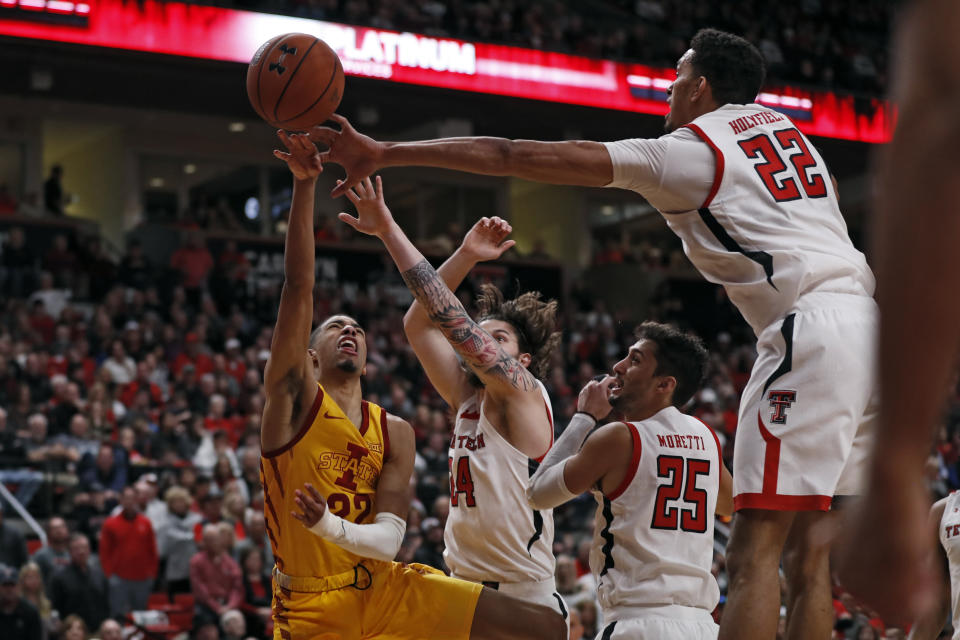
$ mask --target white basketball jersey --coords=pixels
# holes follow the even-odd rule
[[[713,186],[699,210],[663,214],[668,224],[681,239],[687,256],[706,279],[724,286],[730,298],[758,335],[765,327],[787,315],[801,296],[814,291],[873,296],[875,282],[864,256],[851,244],[827,167],[819,152],[785,115],[756,104],[726,106],[699,117],[687,126],[714,151],[715,171]]]
[[[630,469],[621,485],[608,496],[597,490],[592,491],[598,503],[590,565],[598,583],[598,599],[607,621],[630,617],[623,610],[654,605],[677,605],[713,611],[719,601],[719,588],[711,570],[713,557],[714,519],[719,489],[721,456],[719,442],[711,429],[697,419],[682,413],[674,407],[667,407],[645,421],[627,424],[633,436],[633,456]]]
[[[940,523],[939,538],[948,559],[951,587],[951,608],[954,632],[952,640],[960,640],[960,492],[955,491],[948,497]]]
[[[449,451],[451,504],[444,534],[445,546],[444,559],[452,574],[459,578],[477,582],[488,581],[510,583],[548,580],[554,578],[555,560],[552,550],[554,527],[552,510],[535,511],[529,506],[525,493],[529,478],[538,466],[538,462],[530,459],[506,441],[484,416],[477,394],[459,406]],[[549,429],[553,428],[552,410],[546,390],[538,380],[549,422]]]

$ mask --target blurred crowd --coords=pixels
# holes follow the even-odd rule
[[[247,281],[248,258],[230,242],[214,255],[201,232],[190,230],[166,264],[152,264],[135,241],[118,262],[104,254],[96,237],[78,245],[63,235],[54,235],[49,246],[27,245],[21,229],[6,229],[0,255],[0,480],[46,529],[46,546],[32,540],[18,512],[5,502],[0,521],[0,627],[15,617],[34,619],[45,638],[115,638],[130,612],[178,604],[190,610],[185,624],[198,638],[270,638],[270,547],[265,531],[259,468],[259,428],[263,405],[262,370],[269,353],[279,291],[276,284],[251,291]],[[364,396],[413,424],[417,445],[414,498],[399,559],[443,567],[443,528],[449,509],[447,455],[452,426],[448,410],[431,387],[402,334],[402,316],[410,300],[393,270],[385,270],[366,286],[347,291],[321,279],[315,292],[315,321],[337,312],[350,313],[366,327],[369,354]],[[717,430],[729,466],[736,434],[738,401],[754,360],[753,337],[719,289],[698,282],[665,279],[651,300],[649,318],[696,328],[711,348],[710,366],[704,386],[688,409]],[[598,373],[608,372],[632,342],[634,319],[612,310],[583,283],[576,283],[561,304],[563,343],[546,381],[560,432],[573,414],[579,389]],[[595,506],[592,497],[583,496],[556,511],[557,582],[588,638],[601,626],[587,559]],[[940,443],[929,459],[931,490],[938,495],[960,485],[960,408],[948,415]],[[836,596],[838,638],[902,637],[838,590]],[[516,284],[486,269],[466,282],[460,294],[469,308],[481,279],[492,279],[509,293]],[[724,594],[727,581],[721,554],[713,566]],[[726,523],[718,523],[718,544],[724,544]]]
[[[759,47],[769,65],[769,85],[790,84],[869,95],[883,94],[887,85],[889,27],[899,4],[896,0],[765,2],[758,0],[591,0],[587,2],[516,0],[301,0],[209,0],[215,4],[393,30],[411,31],[438,37],[452,37],[637,62],[648,65],[672,67],[687,48],[691,37],[700,26],[707,25],[742,35]]]

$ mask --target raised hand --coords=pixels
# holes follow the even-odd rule
[[[309,529],[315,525],[323,515],[326,508],[326,503],[324,499],[314,486],[307,482],[304,486],[304,491],[295,490],[295,502],[300,509],[302,513],[292,512],[293,517],[300,521],[305,527]]]
[[[331,197],[338,197],[346,194],[347,190],[360,184],[363,179],[367,178],[377,170],[379,159],[382,153],[382,145],[371,138],[356,131],[345,117],[334,113],[330,118],[341,126],[339,131],[330,127],[316,126],[309,130],[307,134],[312,141],[321,143],[327,146],[328,150],[320,155],[322,162],[330,162],[341,165],[346,172],[345,178],[331,192]]]
[[[613,411],[609,401],[610,391],[611,387],[616,383],[616,379],[608,375],[601,380],[592,380],[582,389],[578,397],[577,410],[588,414],[598,421],[602,420]]]
[[[356,206],[358,218],[342,212],[338,215],[339,219],[348,224],[356,230],[362,233],[379,237],[391,230],[395,224],[390,211],[384,202],[381,176],[376,176],[374,185],[368,176],[358,183],[355,187],[346,189],[345,193],[348,199]],[[344,181],[338,181],[338,185],[342,185]]]
[[[301,181],[315,179],[323,170],[321,156],[315,145],[306,134],[289,134],[282,130],[278,130],[277,134],[283,144],[287,148],[288,152],[275,149],[273,153],[275,157],[285,162],[296,179]]]
[[[482,217],[470,230],[465,236],[460,249],[477,262],[495,260],[516,244],[514,240],[505,240],[512,230],[511,225],[500,217]]]

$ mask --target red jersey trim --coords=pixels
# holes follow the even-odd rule
[[[307,413],[300,429],[291,441],[277,449],[266,452],[262,452],[262,457],[267,458],[274,457],[286,452],[294,446],[306,435],[314,421],[319,411],[323,401],[324,393],[319,383],[317,386],[317,393],[310,409]]]
[[[547,414],[550,428],[550,444],[545,452],[539,457],[534,459],[538,464],[543,460],[554,444],[554,434],[555,432],[553,418],[551,409],[547,402],[546,398],[543,399],[545,409]]]
[[[613,501],[623,494],[633,480],[638,469],[642,451],[642,441],[635,425],[629,422],[623,422],[629,428],[633,442],[633,451],[629,467],[627,473],[621,483],[613,492],[606,496],[608,500]]]
[[[385,410],[381,410],[381,429],[384,446],[383,457],[383,462],[386,462],[389,456],[390,446],[389,430],[388,421],[389,415]]]
[[[723,153],[697,124],[689,124],[684,126],[691,130],[707,144],[713,151],[715,155],[715,171],[714,180],[710,191],[700,208],[705,208],[709,206],[719,189],[723,176],[725,164]]]
[[[766,444],[764,463],[762,493],[745,493],[734,496],[734,512],[743,509],[762,509],[778,511],[828,511],[832,503],[832,496],[814,495],[789,495],[777,493],[781,441],[766,429],[758,410],[758,427],[761,435]]]
[[[363,399],[361,402],[362,417],[361,415],[361,424],[359,428],[359,432],[361,436],[365,435],[370,425],[371,417],[370,418],[369,403]]]
[[[734,512],[744,509],[760,509],[776,511],[829,511],[832,503],[832,497],[819,495],[772,495],[752,493],[753,494],[741,494],[734,497]]]

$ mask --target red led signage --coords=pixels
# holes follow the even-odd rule
[[[247,63],[262,42],[285,32],[304,32],[320,37],[339,53],[347,75],[377,78],[388,81],[658,115],[667,113],[665,90],[675,75],[674,70],[500,45],[476,43],[332,23],[292,17],[173,2],[100,0],[77,3],[61,0],[0,0],[0,35]],[[889,141],[894,122],[886,103],[880,100],[855,102],[853,97],[783,88],[761,93],[757,101],[790,115],[806,134],[876,143]],[[84,15],[82,26],[23,20],[27,13],[66,11],[70,6],[71,15]]]

